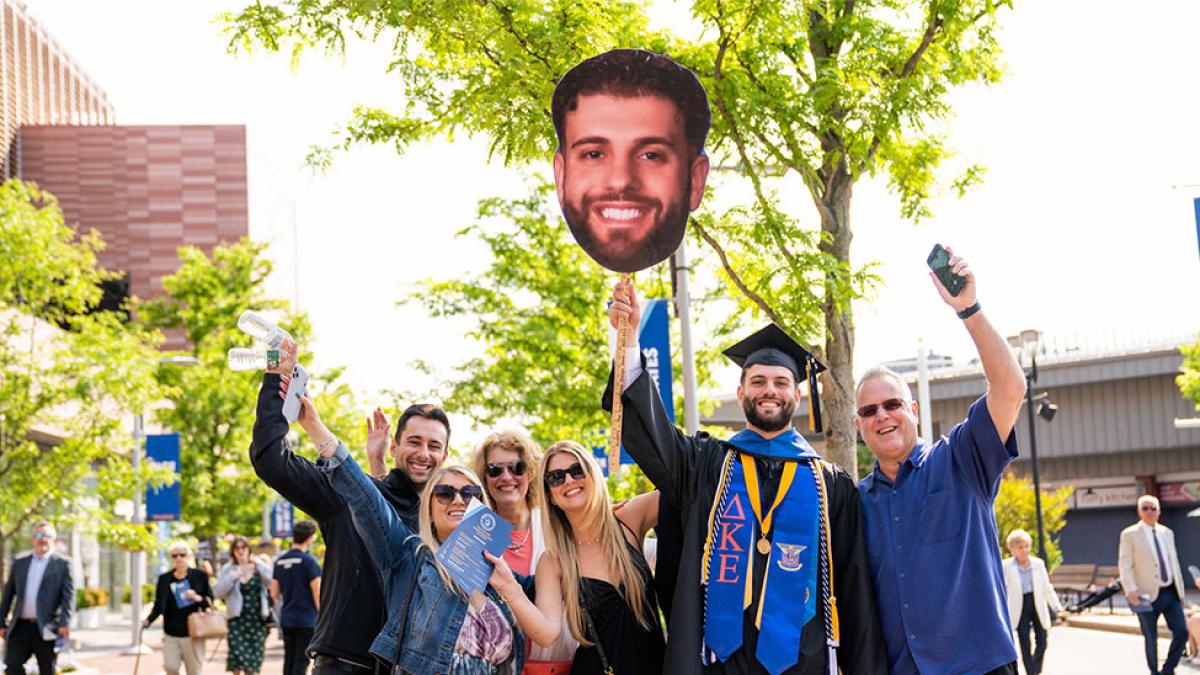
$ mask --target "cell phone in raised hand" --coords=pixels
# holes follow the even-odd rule
[[[293,423],[298,419],[301,409],[300,399],[306,392],[308,373],[301,365],[295,364],[283,408],[283,412],[288,422]]]
[[[965,285],[966,279],[954,272],[949,263],[950,254],[939,242],[933,248],[927,259],[928,265],[951,296],[957,296]]]

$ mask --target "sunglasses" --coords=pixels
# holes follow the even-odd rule
[[[453,503],[456,496],[460,496],[463,503],[469,503],[472,498],[481,499],[483,492],[482,487],[475,485],[465,485],[460,488],[456,488],[450,485],[441,484],[433,486],[432,495],[440,503],[444,505],[449,505]]]
[[[1158,511],[1158,507],[1153,505],[1144,505],[1140,507],[1140,510],[1145,511]]]
[[[552,488],[558,487],[565,483],[568,473],[574,480],[582,480],[585,476],[585,472],[581,464],[577,462],[564,469],[548,470],[545,474],[545,481],[547,485]]]
[[[517,477],[525,475],[526,471],[526,465],[524,461],[520,460],[504,463],[487,463],[485,469],[486,475],[491,478],[497,478],[503,475],[506,469],[512,476]]]
[[[51,540],[55,539],[55,535],[47,533],[41,532],[33,533],[32,538],[36,540]]]
[[[894,412],[905,406],[905,401],[900,398],[889,398],[878,404],[871,404],[863,406],[856,411],[859,418],[869,418],[874,417],[881,408],[887,412]]]
[[[186,558],[188,554],[184,553],[171,553],[170,556],[172,558]]]

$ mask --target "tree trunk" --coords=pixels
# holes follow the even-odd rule
[[[7,563],[8,559],[6,554],[7,550],[7,545],[9,537],[5,536],[0,536],[0,583],[5,583],[7,580]]]
[[[825,297],[822,307],[826,329],[825,362],[828,369],[823,375],[821,396],[825,437],[824,458],[841,466],[857,479],[857,436],[853,423],[855,401],[853,364],[854,330],[851,307],[838,308],[827,283]],[[853,181],[844,171],[837,171],[828,191],[821,197],[822,231],[826,236],[820,246],[821,250],[832,255],[849,269],[852,234],[849,213]]]

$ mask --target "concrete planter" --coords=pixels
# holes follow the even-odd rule
[[[77,609],[72,619],[73,629],[85,629],[101,627],[105,625],[107,609],[106,607],[88,607],[90,608]]]

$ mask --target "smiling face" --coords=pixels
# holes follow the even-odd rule
[[[499,511],[505,512],[511,509],[520,509],[525,507],[527,494],[529,489],[529,473],[528,468],[519,476],[512,474],[511,463],[523,460],[517,451],[495,445],[487,450],[485,458],[487,463],[500,466],[504,471],[497,477],[492,477],[489,472],[485,472],[484,478],[488,492]]]
[[[866,380],[859,386],[856,398],[856,411],[873,404],[876,408],[874,414],[869,417],[854,416],[854,424],[866,444],[880,463],[895,464],[907,458],[917,444],[918,407],[916,403],[892,378],[881,376]],[[887,402],[897,400],[904,403],[889,411]]]
[[[800,393],[794,374],[791,370],[783,366],[757,364],[745,369],[737,393],[738,400],[746,417],[747,425],[754,431],[772,433],[784,430],[790,427]]]
[[[576,478],[567,473],[564,482],[560,485],[555,487],[547,486],[550,502],[566,513],[579,513],[585,511],[588,505],[592,489],[591,476],[586,462],[581,462],[579,458],[568,452],[557,452],[548,459],[545,466],[547,472],[557,470],[567,470],[575,464],[579,464],[584,472],[583,478]]]
[[[1141,521],[1151,527],[1156,525],[1160,516],[1160,505],[1157,499],[1152,496],[1142,496],[1138,502],[1138,513]]]
[[[429,509],[434,530],[439,540],[444,542],[460,523],[467,507],[467,503],[457,491],[467,485],[475,485],[472,481],[457,472],[450,471],[446,473],[437,481],[436,485],[446,485],[452,487],[456,492],[450,504],[443,504],[439,499],[433,498],[429,500]]]
[[[575,109],[565,115],[563,144],[553,158],[558,198],[573,236],[586,252],[605,268],[623,273],[643,270],[667,258],[677,249],[684,236],[688,214],[700,205],[708,170],[708,157],[689,151],[683,119],[674,103],[660,96],[619,97],[605,94],[579,95]]]
[[[393,445],[393,462],[395,467],[405,472],[416,485],[422,486],[428,481],[433,472],[445,459],[448,434],[446,427],[439,421],[415,415],[406,421],[404,428],[399,432],[399,440]]]

